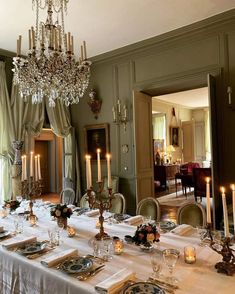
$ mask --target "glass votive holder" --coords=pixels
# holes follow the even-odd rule
[[[185,263],[192,264],[196,262],[196,251],[195,247],[191,246],[187,246],[185,247],[184,248],[184,257]]]
[[[114,254],[119,255],[123,253],[124,251],[124,244],[122,240],[117,237],[115,237],[113,238]]]
[[[72,238],[73,237],[76,235],[76,229],[74,227],[68,226],[67,227],[67,231],[68,237]]]
[[[37,222],[37,218],[36,215],[32,215],[34,214],[30,215],[29,216],[29,222],[31,226],[36,226]]]

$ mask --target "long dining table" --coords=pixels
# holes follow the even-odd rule
[[[90,278],[85,281],[81,281],[55,268],[47,268],[40,262],[45,256],[30,260],[16,252],[13,252],[1,246],[5,241],[0,241],[0,294],[78,294],[97,293],[94,286],[111,276],[119,270],[127,268],[136,273],[136,277],[141,280],[147,280],[152,273],[152,269],[150,259],[150,254],[142,250],[134,244],[125,244],[123,255],[113,255],[111,260],[105,263],[105,268],[95,276]],[[200,240],[196,233],[189,236],[180,236],[169,232],[161,235],[158,249],[175,248],[180,251],[180,257],[174,270],[174,275],[179,281],[178,285],[179,289],[174,292],[177,294],[184,293],[197,294],[201,293],[210,294],[217,294],[234,293],[235,285],[235,277],[219,274],[214,267],[215,263],[221,260],[221,256],[208,247],[203,247],[199,246]],[[78,216],[74,213],[68,221],[69,225],[75,228],[77,232],[76,236],[72,238],[68,237],[65,230],[62,234],[62,244],[52,251],[47,253],[46,257],[49,257],[66,249],[71,248],[76,248],[81,256],[94,253],[90,242],[97,232],[96,224],[98,217],[89,217],[85,215]],[[48,239],[48,229],[53,228],[56,224],[51,218],[48,210],[43,212],[35,209],[38,220],[37,226],[31,227],[27,221],[25,221],[22,236],[36,236],[38,241]],[[134,235],[136,227],[123,223],[111,224],[105,223],[105,231],[111,236],[117,236],[123,239],[125,235]],[[195,264],[185,264],[183,253],[185,245],[193,245],[196,249],[197,259]],[[4,229],[14,231],[14,220],[15,216],[9,216],[0,220],[0,226],[4,226]],[[164,265],[162,274],[167,275],[167,269]]]

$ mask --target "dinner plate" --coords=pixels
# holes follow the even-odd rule
[[[4,230],[5,231],[1,231],[0,234],[0,238],[5,238],[5,237],[10,235],[12,233],[10,231]]]
[[[170,221],[164,221],[160,222],[160,228],[163,230],[171,230],[175,228],[176,226],[176,224],[174,222]]]
[[[61,264],[60,269],[70,274],[77,274],[87,272],[91,269],[93,265],[93,261],[89,258],[83,257],[78,257],[76,258],[75,258],[68,260]]]
[[[124,291],[123,294],[137,294],[135,293],[142,294],[165,294],[165,291],[158,286],[152,283],[146,282],[138,282],[128,286]]]
[[[40,242],[34,242],[36,243],[27,244],[22,248],[21,248],[17,251],[24,255],[32,254],[37,253],[45,249],[47,245],[46,243]]]

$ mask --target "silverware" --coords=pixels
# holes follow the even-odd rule
[[[165,287],[167,287],[173,290],[176,290],[180,288],[176,285],[171,284],[165,281],[160,280],[156,278],[151,278],[151,276],[148,280],[157,284],[160,286]]]
[[[55,249],[56,248],[48,248],[48,249],[41,252],[36,253],[28,255],[27,256],[28,259],[35,259],[42,256]]]
[[[81,275],[76,276],[77,279],[84,281],[93,276],[94,276],[103,269],[105,265],[104,264],[97,267],[89,272]]]

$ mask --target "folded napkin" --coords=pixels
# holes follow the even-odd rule
[[[84,214],[88,216],[91,217],[99,215],[99,209],[95,209],[90,211],[89,211]]]
[[[0,232],[3,232],[4,230],[4,228],[2,227],[0,227]]]
[[[12,240],[7,241],[1,245],[5,248],[8,249],[10,249],[16,247],[21,246],[32,243],[37,241],[37,237],[29,237],[22,239],[23,238],[18,239],[20,238],[14,238],[14,240],[10,239]]]
[[[123,221],[126,223],[130,225],[135,225],[139,224],[143,222],[143,218],[142,215],[136,215],[138,216],[134,216],[129,218]]]
[[[53,255],[41,261],[41,262],[44,266],[51,267],[52,267],[61,262],[74,255],[77,255],[78,253],[77,249],[68,249]]]
[[[170,231],[173,233],[180,236],[187,235],[190,233],[191,233],[195,230],[194,229],[191,225],[183,224],[178,226],[172,230]]]
[[[124,268],[108,278],[101,282],[95,286],[95,290],[100,293],[106,293],[110,294],[115,293],[122,288],[123,284],[127,281],[129,280],[133,280],[135,278],[135,274],[132,271],[125,268]]]

